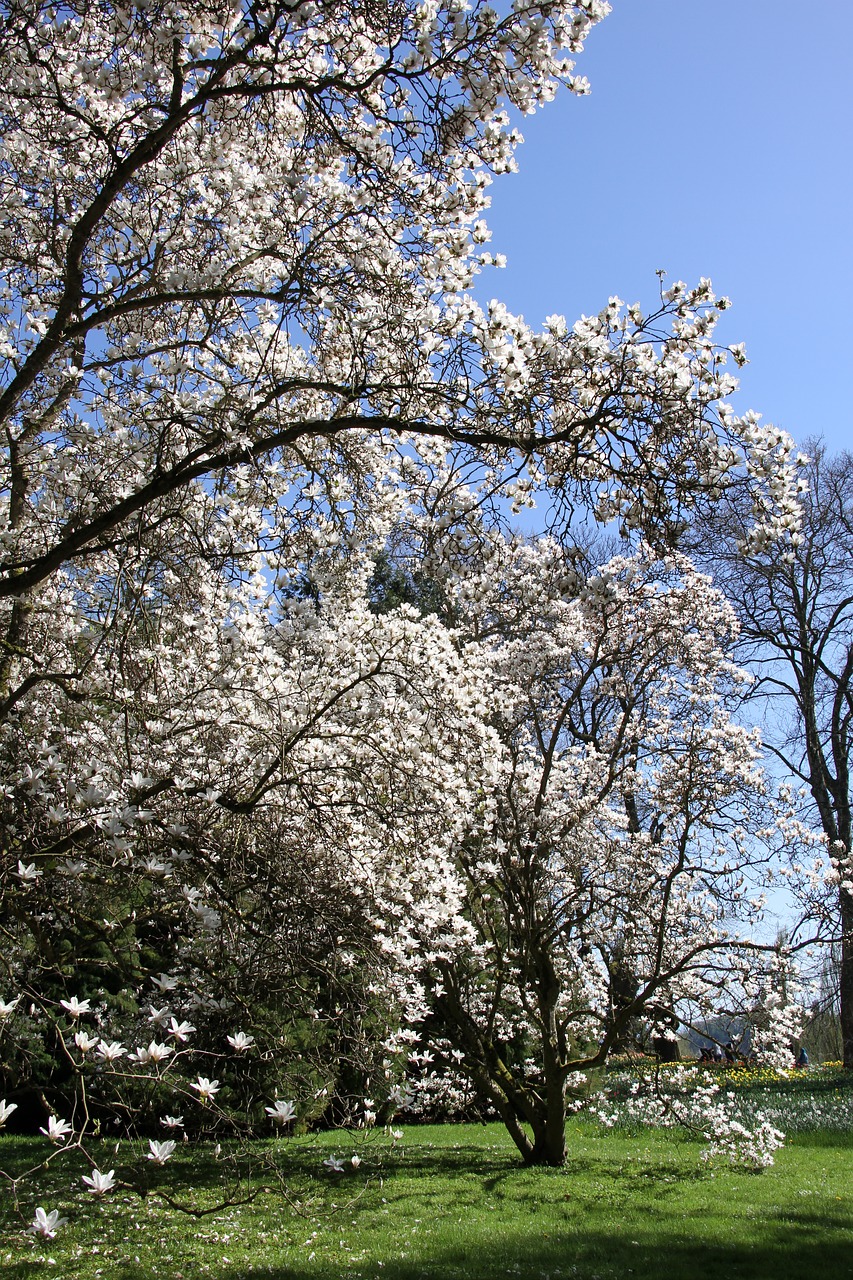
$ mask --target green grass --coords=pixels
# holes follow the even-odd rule
[[[569,1124],[570,1162],[565,1170],[524,1170],[500,1126],[410,1126],[396,1150],[382,1134],[359,1147],[363,1165],[336,1178],[322,1172],[321,1160],[332,1152],[351,1154],[352,1138],[331,1132],[310,1140],[255,1146],[256,1155],[279,1153],[295,1208],[275,1190],[212,1217],[194,1219],[119,1190],[100,1205],[77,1190],[83,1167],[51,1166],[38,1187],[22,1187],[18,1213],[7,1194],[0,1205],[0,1274],[12,1280],[50,1275],[68,1280],[127,1280],[274,1277],[278,1280],[490,1280],[502,1277],[663,1280],[837,1280],[853,1278],[853,1137],[832,1133],[798,1134],[778,1156],[776,1165],[761,1175],[700,1166],[701,1144],[669,1132],[605,1132],[585,1120]],[[206,1149],[200,1159],[180,1153],[152,1178],[198,1206],[214,1203],[226,1165]],[[61,1207],[70,1220],[52,1242],[37,1241],[24,1231],[36,1204]],[[6,1137],[0,1143],[0,1164],[21,1166],[46,1149],[37,1140]],[[101,1168],[120,1167],[130,1150],[106,1145]]]

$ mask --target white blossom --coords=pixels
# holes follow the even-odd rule
[[[284,1125],[296,1117],[296,1108],[292,1102],[280,1099],[276,1099],[273,1106],[267,1106],[265,1109],[267,1114],[278,1124]]]
[[[111,1170],[106,1173],[102,1173],[97,1169],[93,1169],[91,1175],[82,1175],[82,1181],[87,1187],[89,1193],[97,1197],[101,1197],[105,1195],[115,1187],[115,1171]]]
[[[129,1055],[131,1060],[141,1065],[158,1064],[170,1056],[173,1052],[172,1046],[152,1040],[147,1047],[139,1046],[135,1052]]]
[[[61,1000],[60,1004],[68,1013],[71,1018],[76,1019],[80,1017],[85,1013],[89,1012],[91,1008],[90,999],[79,1000],[77,997],[72,997],[68,1000]]]
[[[99,1040],[96,1052],[98,1057],[103,1061],[112,1064],[127,1053],[126,1049],[119,1041],[107,1041],[102,1039]]]
[[[29,1228],[30,1232],[48,1239],[53,1239],[60,1228],[67,1224],[67,1218],[61,1217],[58,1209],[48,1211],[41,1207],[35,1209],[35,1217]]]
[[[168,1033],[174,1037],[177,1042],[186,1042],[191,1034],[196,1030],[195,1026],[186,1021],[178,1022],[176,1018],[172,1017],[168,1031]]]
[[[17,866],[17,870],[13,873],[23,884],[31,884],[43,876],[43,871],[36,867],[35,863],[25,864],[19,860]]]
[[[219,1090],[221,1086],[219,1080],[210,1080],[209,1078],[198,1076],[197,1081],[191,1082],[190,1087],[198,1092],[200,1100],[205,1103],[211,1100]]]
[[[244,1052],[250,1048],[255,1043],[253,1037],[241,1031],[237,1031],[234,1035],[227,1035],[227,1042],[238,1052]]]
[[[175,1140],[157,1141],[149,1138],[149,1151],[146,1156],[147,1159],[159,1165],[164,1164],[172,1155],[176,1148],[176,1144]]]
[[[54,1115],[49,1116],[47,1128],[41,1127],[39,1131],[49,1137],[52,1142],[62,1142],[67,1136],[73,1132],[73,1126],[68,1122]]]

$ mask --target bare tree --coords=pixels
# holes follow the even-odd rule
[[[799,538],[788,549],[775,546],[754,555],[743,551],[749,512],[729,502],[715,521],[714,538],[705,538],[706,556],[737,609],[741,621],[740,658],[748,662],[757,678],[749,697],[765,701],[767,746],[789,773],[809,790],[814,821],[826,838],[836,886],[828,933],[840,951],[839,992],[844,1064],[853,1068],[853,913],[851,785],[853,702],[853,455],[847,452],[831,458],[820,441],[806,443],[809,456],[801,468],[806,485],[800,500],[802,523]]]

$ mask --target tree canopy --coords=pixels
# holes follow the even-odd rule
[[[0,288],[0,765],[2,777],[0,880],[6,1089],[85,1136],[105,1117],[133,1132],[155,1123],[161,1106],[191,1105],[198,1133],[313,1120],[328,1106],[365,1119],[367,1082],[392,1113],[415,1023],[434,1016],[457,1033],[464,1066],[512,1123],[540,1124],[539,1084],[496,1074],[492,1020],[521,1021],[541,1051],[547,1124],[524,1157],[559,1161],[567,1075],[604,1057],[636,1016],[667,1028],[689,1000],[712,998],[724,966],[746,1001],[768,1004],[739,963],[750,943],[723,920],[742,905],[743,818],[733,806],[758,786],[754,744],[729,716],[728,612],[716,592],[676,550],[688,518],[735,489],[750,508],[746,540],[754,552],[797,531],[797,478],[792,441],[729,405],[738,353],[714,345],[714,322],[728,303],[705,282],[671,285],[649,315],[612,297],[598,315],[533,329],[497,301],[481,307],[470,290],[477,273],[495,267],[484,217],[491,177],[514,166],[511,111],[531,112],[563,86],[584,92],[573,59],[608,6],[599,0],[517,0],[510,6],[412,0],[41,4],[0,5]],[[577,515],[614,525],[631,545],[607,566],[576,563],[570,544]],[[537,496],[550,512],[552,537],[526,542],[506,533],[506,515]]]

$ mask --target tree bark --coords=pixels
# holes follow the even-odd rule
[[[841,1034],[842,1040],[843,1064],[846,1069],[853,1070],[853,895],[842,889],[840,893],[841,953],[839,981]]]

